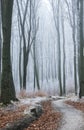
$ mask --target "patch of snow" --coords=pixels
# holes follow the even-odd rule
[[[37,98],[32,98],[20,99],[20,104],[23,105],[28,104],[35,105],[33,104],[38,104],[42,101],[48,100],[47,99],[47,97],[35,97]]]
[[[49,96],[50,99],[55,100],[66,99],[66,97],[60,96]]]

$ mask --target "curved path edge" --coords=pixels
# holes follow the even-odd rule
[[[52,100],[53,107],[59,110],[63,115],[61,122],[62,121],[60,128],[57,130],[84,130],[84,113],[78,110],[71,106],[64,103],[65,99],[64,100],[62,99],[63,100],[53,101]]]

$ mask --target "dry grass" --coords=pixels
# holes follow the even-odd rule
[[[35,92],[35,96],[37,97],[37,96],[41,97],[45,97],[49,95],[48,94],[44,92],[39,90],[40,91]]]
[[[18,95],[19,98],[27,98],[28,94],[27,94],[26,90],[22,89],[22,91],[21,89]]]
[[[26,92],[26,90],[22,89],[18,95],[19,98],[28,98],[41,97],[47,97],[48,95],[48,94],[40,90],[35,92],[31,92],[31,93]]]

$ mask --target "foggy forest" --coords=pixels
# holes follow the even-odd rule
[[[84,0],[0,0],[0,130],[84,130],[84,123],[83,125],[84,118],[83,113],[84,115]],[[63,124],[64,120],[66,122]]]

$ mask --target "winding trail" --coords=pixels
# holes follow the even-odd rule
[[[61,112],[63,113],[63,117],[61,127],[57,130],[84,130],[84,114],[80,111],[71,106],[64,103],[64,100],[57,100],[59,101],[55,101],[51,102],[53,103],[54,108],[56,108]]]

